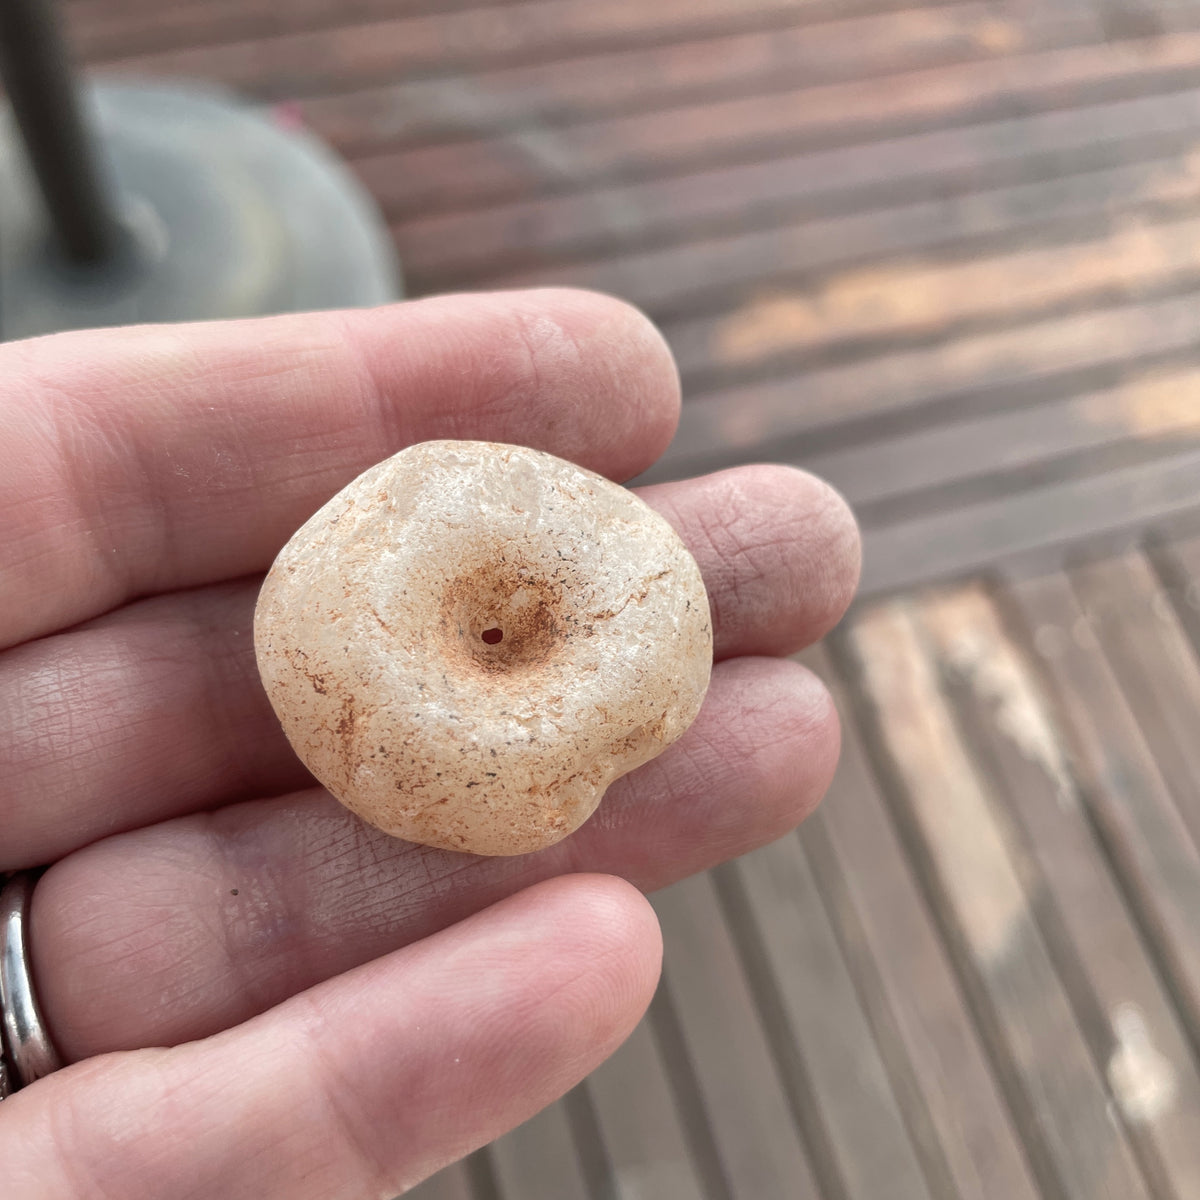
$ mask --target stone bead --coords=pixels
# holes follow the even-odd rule
[[[482,442],[439,441],[414,445],[362,474],[319,510],[286,544],[264,582],[255,616],[255,644],[262,681],[290,742],[314,775],[349,809],[391,835],[433,846],[490,855],[522,854],[549,846],[575,830],[593,813],[610,782],[664,751],[695,719],[708,684],[713,657],[707,594],[695,561],[671,526],[629,490],[551,455],[522,447]]]

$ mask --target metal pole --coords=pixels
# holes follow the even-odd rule
[[[98,169],[92,142],[86,130],[60,24],[49,0],[0,0],[0,75],[63,255],[77,265],[96,265],[106,260],[114,253],[120,239],[111,201]]]

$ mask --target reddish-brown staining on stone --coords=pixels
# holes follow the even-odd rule
[[[671,575],[670,569],[659,572],[650,579],[637,591],[625,598],[618,608],[587,614],[591,622],[595,623],[610,620],[619,615],[631,603],[642,604],[647,599],[654,583]],[[586,627],[590,630],[594,628],[594,624]]]
[[[342,743],[344,751],[348,756],[354,749],[357,720],[357,714],[355,702],[353,695],[343,695],[342,700],[342,712],[337,721],[336,734]]]
[[[267,642],[256,634],[256,653],[260,662],[271,657],[277,653],[281,655],[295,675],[306,680],[314,693],[323,696],[328,695],[329,688],[323,675],[311,669],[308,664],[308,656],[305,650],[298,646],[283,644],[278,650],[273,642]]]
[[[389,636],[395,636],[394,631],[380,615],[375,607],[371,606],[370,610],[374,618]]]
[[[518,556],[503,555],[478,565],[470,572],[451,580],[442,592],[439,625],[443,633],[443,648],[448,660],[471,666],[494,677],[534,669],[560,650],[567,636],[562,617],[567,606],[561,582],[541,576],[535,567]],[[484,632],[496,628],[502,635],[492,642],[484,638]]]

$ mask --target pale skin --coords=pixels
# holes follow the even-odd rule
[[[358,472],[410,443],[449,436],[530,444],[623,481],[646,469],[666,448],[679,413],[679,385],[666,346],[644,318],[619,302],[587,293],[545,291],[432,299],[374,311],[74,334],[0,347],[0,872],[53,863],[35,891],[31,933],[36,977],[48,1025],[69,1066],[0,1103],[0,1178],[6,1200],[309,1200],[392,1196],[534,1114],[611,1054],[640,1018],[657,983],[662,943],[643,894],[783,835],[812,810],[831,778],[838,750],[837,716],[821,683],[786,656],[822,636],[845,610],[858,577],[858,535],[844,502],[819,480],[782,466],[748,466],[642,492],[676,527],[700,563],[713,608],[716,667],[702,714],[680,743],[612,787],[595,818],[560,846],[518,859],[481,859],[424,849],[379,835],[314,786],[286,744],[256,677],[250,628],[258,580],[292,530]]]

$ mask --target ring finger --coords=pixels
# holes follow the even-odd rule
[[[838,728],[831,702],[820,682],[793,661],[741,658],[718,665],[701,715],[683,738],[658,758],[613,784],[596,815],[570,838],[540,853],[514,858],[482,858],[436,851],[388,838],[350,815],[321,790],[237,805],[104,840],[60,862],[41,880],[34,895],[31,943],[46,1016],[60,1049],[68,1058],[194,1039],[240,1022],[305,987],[423,937],[539,880],[569,872],[598,871],[621,876],[649,891],[772,840],[800,821],[826,788],[837,758]]]
[[[661,944],[653,914],[642,899],[616,880],[576,876],[535,887],[428,939],[304,993],[253,1021],[200,1044],[108,1056],[43,1079],[0,1105],[0,1159],[6,1199],[66,1200],[119,1196],[126,1200],[204,1196],[232,1200],[313,1200],[335,1196],[391,1196],[523,1120],[564,1092],[617,1047],[642,1014],[657,981]]]

